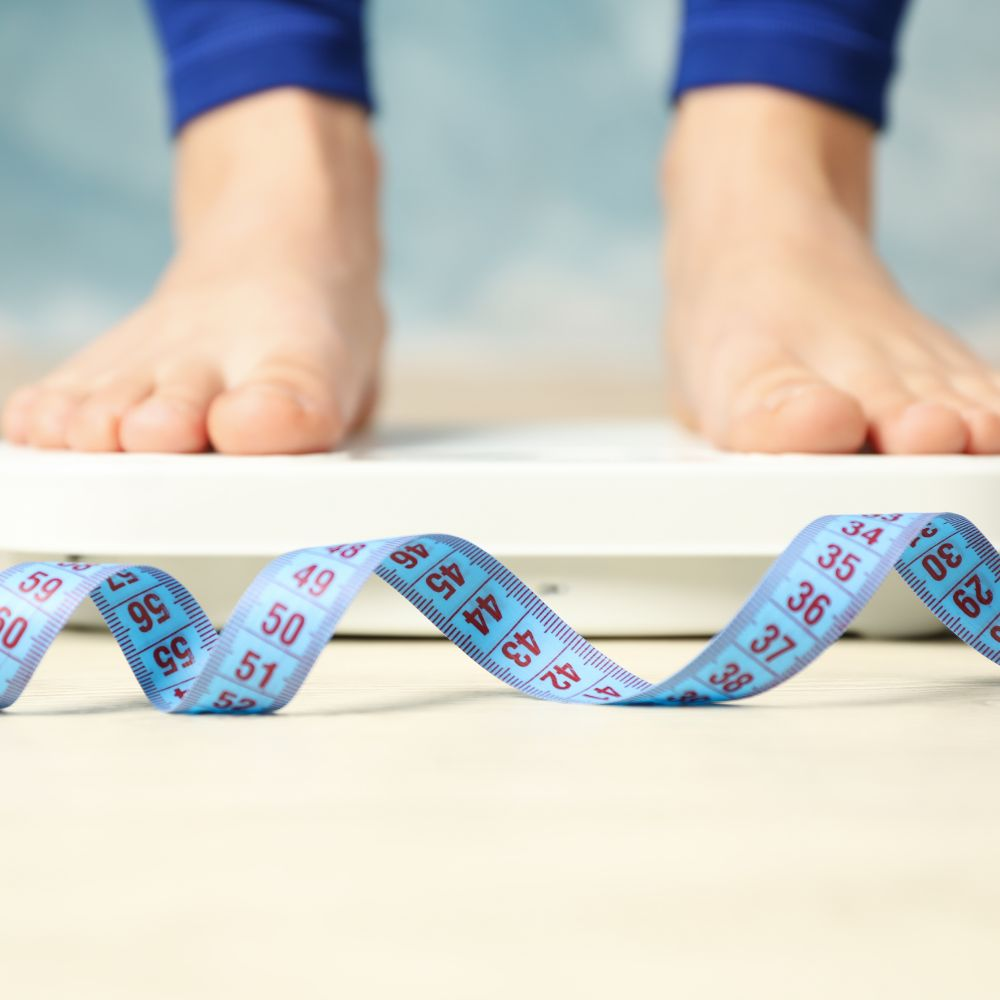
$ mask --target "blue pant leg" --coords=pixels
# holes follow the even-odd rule
[[[149,0],[165,55],[172,128],[176,131],[194,117],[217,106],[253,93],[285,85],[302,87],[371,107],[372,101],[368,77],[363,30],[363,0]]]
[[[770,85],[806,95],[860,116],[881,128],[886,122],[886,95],[895,63],[896,38],[908,0],[685,0],[684,19],[676,80],[673,93],[675,99],[694,88],[737,83]]]

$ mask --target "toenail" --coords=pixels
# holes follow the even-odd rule
[[[315,400],[301,393],[292,387],[284,384],[254,382],[238,387],[233,391],[237,402],[241,396],[245,398],[256,394],[260,399],[261,403],[265,403],[269,399],[274,400],[276,396],[290,403],[302,412],[307,413],[315,412],[318,408]],[[255,405],[251,399],[251,405]]]
[[[270,393],[281,395],[302,407],[307,407],[311,405],[311,400],[289,386],[278,383],[252,383],[242,387],[243,391]]]
[[[189,415],[191,411],[195,409],[194,405],[185,400],[166,398],[146,399],[132,412],[155,417],[172,417],[176,415]]]
[[[811,387],[803,383],[786,384],[771,392],[763,399],[761,406],[764,410],[775,411],[779,409],[792,399],[799,397],[808,392]]]

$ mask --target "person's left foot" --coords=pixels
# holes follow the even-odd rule
[[[667,246],[669,301],[667,344],[676,410],[685,421],[720,447],[738,451],[852,453],[868,445],[883,453],[1000,453],[1000,377],[950,332],[918,312],[902,295],[877,257],[867,233],[872,130],[866,123],[808,99],[764,87],[710,87],[684,97],[667,158],[666,191],[671,210]]]

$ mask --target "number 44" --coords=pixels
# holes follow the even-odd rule
[[[464,611],[463,616],[466,622],[472,625],[483,635],[488,635],[491,624],[487,617],[488,614],[492,620],[499,622],[502,618],[502,612],[495,596],[491,594],[477,598],[475,609]]]

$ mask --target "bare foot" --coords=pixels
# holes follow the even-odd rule
[[[3,414],[4,434],[12,441],[45,447],[97,451],[197,452],[209,448],[232,453],[290,453],[331,449],[367,416],[373,397],[385,323],[378,293],[377,164],[365,114],[356,107],[297,90],[283,88],[244,99],[200,117],[183,131],[178,142],[178,252],[148,303],[38,383],[18,390],[8,401]]]
[[[666,156],[665,187],[670,210],[666,268],[670,294],[667,337],[675,404],[684,419],[722,448],[759,451],[855,452],[867,444],[886,453],[1000,453],[1000,378],[951,334],[910,307],[874,253],[868,234],[873,133],[866,123],[804,98],[768,88],[739,86],[699,90],[684,97]]]

